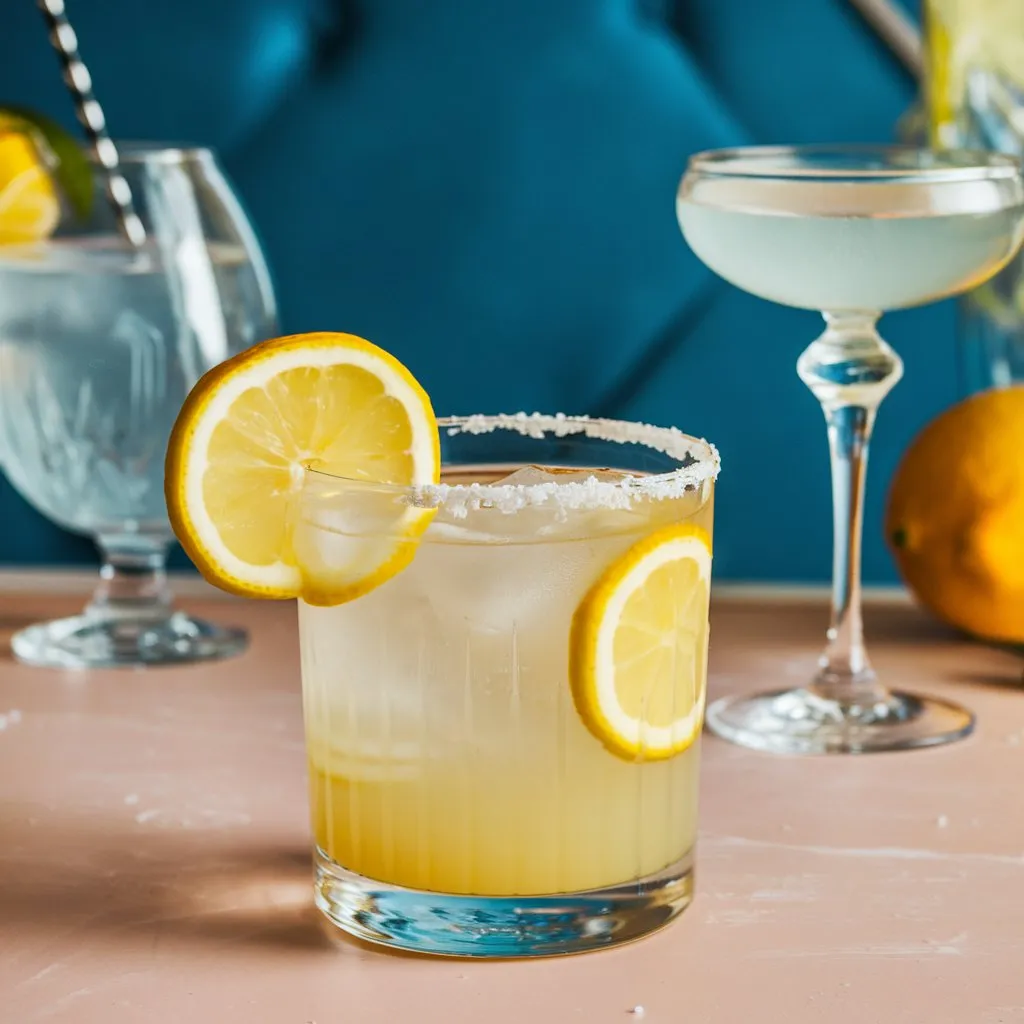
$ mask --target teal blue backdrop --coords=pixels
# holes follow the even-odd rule
[[[711,277],[686,250],[673,217],[675,187],[691,151],[740,142],[887,141],[914,94],[914,83],[842,0],[257,0],[69,0],[68,8],[112,125],[121,137],[195,141],[218,149],[259,230],[275,277],[285,332],[332,328],[360,333],[393,351],[421,378],[441,412],[553,410],[622,416],[675,424],[716,441],[724,458],[715,533],[718,577],[753,580],[825,580],[830,572],[831,517],[825,434],[821,413],[794,373],[796,356],[820,329],[818,317],[753,300]],[[956,396],[953,318],[948,304],[885,317],[884,332],[905,358],[908,373],[881,411],[870,470],[865,571],[869,583],[894,578],[880,535],[882,500],[895,463],[914,432]],[[71,124],[68,105],[33,2],[0,0],[0,101],[33,105]],[[43,522],[5,483],[0,486],[0,562],[30,564],[90,561],[91,546]]]

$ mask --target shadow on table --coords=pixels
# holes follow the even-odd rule
[[[898,686],[903,675],[909,675],[908,687],[937,683],[1019,689],[1024,685],[1024,645],[995,644],[976,640],[944,624],[910,603],[870,604],[864,610],[866,644],[869,652],[876,654],[876,664],[885,654],[889,668],[882,680]],[[774,604],[724,602],[712,605],[712,635],[720,618],[726,621],[726,632],[743,635],[749,647],[784,660],[791,671],[779,674],[779,665],[774,666],[779,686],[813,676],[818,655],[824,648],[829,615],[827,606],[819,600]],[[712,643],[713,670],[717,650]]]
[[[947,677],[945,681],[963,685],[990,687],[1004,691],[1016,689],[1020,690],[1024,689],[1024,678],[1022,674],[1024,670],[1024,658],[1004,670],[997,670],[980,669],[976,671],[962,671],[953,673]]]
[[[816,654],[824,647],[829,620],[828,605],[820,600],[796,601],[774,604],[725,602],[712,602],[712,625],[718,616],[728,619],[730,632],[740,632],[747,638],[756,642],[803,647]],[[909,604],[894,603],[883,605],[868,605],[864,610],[865,628],[869,648],[875,644],[898,647],[925,644],[939,646],[962,645],[972,642],[961,634],[932,618],[919,608]]]
[[[935,619],[913,604],[869,605],[864,611],[865,628],[869,644],[872,640],[891,645],[914,644],[954,645],[970,643],[961,633]]]
[[[11,933],[50,932],[66,941],[69,932],[81,931],[83,940],[102,945],[180,942],[304,951],[333,949],[338,944],[328,933],[312,903],[310,854],[307,850],[264,844],[243,830],[216,834],[200,830],[128,827],[126,821],[78,815],[58,823],[36,820],[41,809],[26,805],[0,804],[0,924]],[[352,942],[347,948],[359,953],[371,948]]]

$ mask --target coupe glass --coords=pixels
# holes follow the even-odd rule
[[[717,734],[746,746],[783,753],[862,752],[940,744],[968,735],[973,725],[972,713],[947,701],[886,689],[873,672],[863,643],[860,573],[863,498],[869,439],[878,405],[903,374],[900,358],[875,330],[882,311],[922,304],[971,289],[996,273],[1018,251],[1024,228],[1024,193],[1019,162],[1003,156],[971,152],[933,153],[911,147],[755,147],[694,155],[679,188],[677,211],[684,238],[702,262],[737,287],[771,301],[824,313],[826,331],[801,354],[796,370],[824,408],[830,446],[834,511],[834,551],[831,623],[818,674],[803,688],[727,698],[708,708],[708,724]]]
[[[709,445],[672,431],[624,423],[563,417],[481,416],[440,422],[444,481],[428,495],[307,471],[295,533],[297,552],[317,551],[312,561],[350,560],[353,550],[387,550],[408,540],[381,531],[397,517],[379,511],[426,501],[437,510],[406,569],[363,597],[335,607],[298,606],[316,869],[316,902],[331,922],[363,939],[412,950],[454,955],[509,957],[580,952],[634,939],[672,920],[691,900],[693,851],[696,838],[699,741],[707,650],[708,577],[670,577],[675,587],[691,586],[687,614],[632,629],[648,643],[656,635],[682,678],[694,679],[691,743],[672,754],[652,749],[659,726],[646,721],[627,736],[636,749],[614,751],[574,696],[569,653],[578,609],[614,565],[658,530],[710,539],[717,455]],[[649,650],[633,662],[658,672],[658,655]]]
[[[266,266],[252,230],[213,154],[205,149],[129,145],[122,148],[123,170],[149,238],[135,249],[120,237],[98,173],[92,212],[85,223],[65,215],[53,237],[43,242],[0,247],[0,442],[4,470],[15,488],[39,511],[62,527],[95,538],[103,560],[99,583],[84,612],[73,617],[31,626],[12,637],[12,652],[25,663],[67,667],[120,666],[217,658],[242,651],[246,643],[245,632],[200,621],[174,609],[165,576],[165,558],[172,539],[163,496],[163,466],[170,429],[186,395],[201,374],[233,353],[275,333],[275,307]]]

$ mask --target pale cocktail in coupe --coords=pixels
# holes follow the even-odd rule
[[[829,312],[891,310],[929,302],[962,292],[985,280],[1003,266],[1019,244],[1022,224],[1020,207],[1006,207],[988,182],[952,183],[916,201],[905,214],[894,215],[878,210],[880,200],[912,200],[914,186],[887,185],[888,197],[878,197],[879,186],[848,184],[843,194],[832,201],[828,192],[809,193],[774,181],[750,193],[742,180],[727,180],[705,190],[706,201],[680,203],[679,216],[688,243],[710,268],[745,291],[784,305]],[[835,212],[826,212],[830,202],[835,202]]]

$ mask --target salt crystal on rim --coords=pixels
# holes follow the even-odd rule
[[[603,508],[627,510],[639,499],[663,500],[677,498],[718,477],[721,460],[715,447],[705,440],[691,438],[675,428],[658,427],[647,424],[579,416],[532,414],[522,412],[514,414],[474,415],[440,420],[438,426],[450,436],[461,434],[481,435],[503,430],[540,440],[550,435],[559,438],[579,434],[594,439],[623,444],[636,444],[658,451],[683,464],[675,470],[660,474],[641,476],[625,475],[613,482],[593,476],[583,480],[529,484],[448,484],[424,485],[412,489],[411,502],[420,507],[442,508],[456,518],[464,518],[469,512],[487,506],[509,515],[529,507],[552,506],[561,514],[582,509]]]

